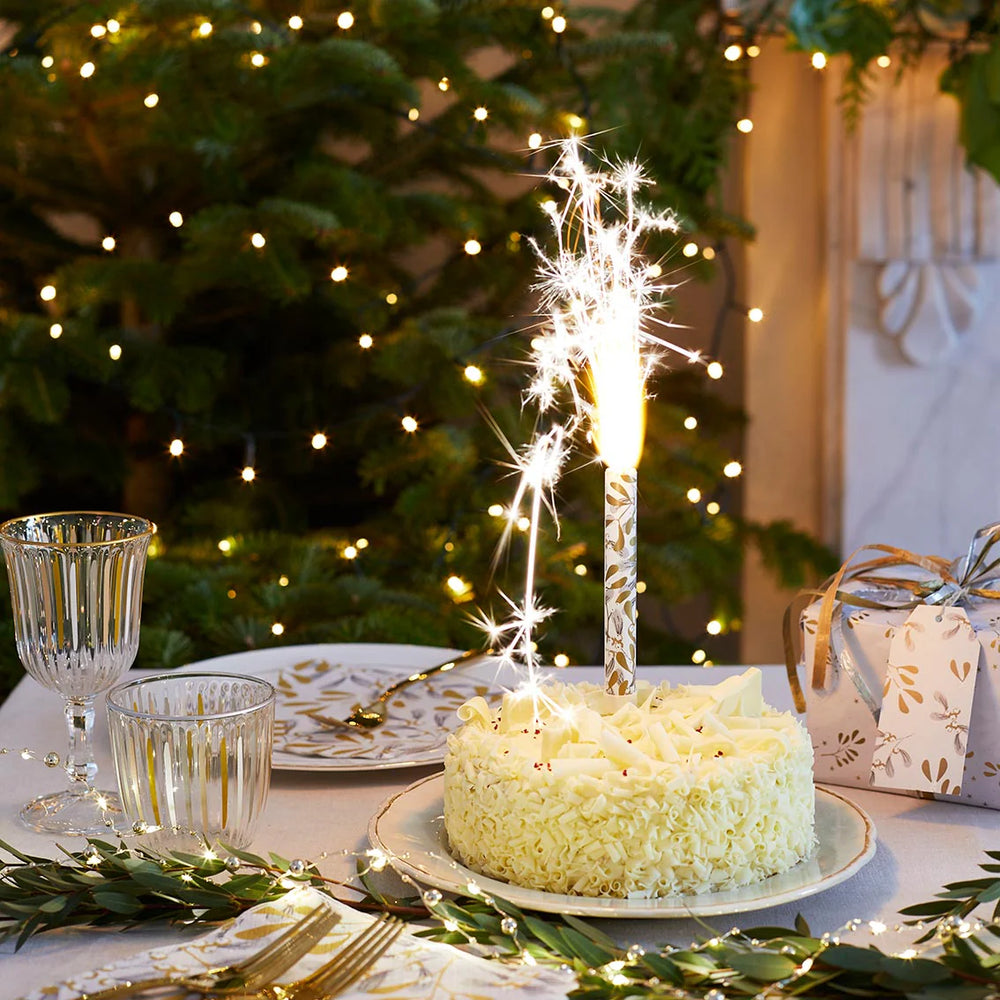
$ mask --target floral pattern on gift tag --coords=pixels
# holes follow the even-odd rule
[[[931,792],[953,796],[960,795],[965,771],[967,742],[978,666],[983,649],[964,609],[916,606],[901,628],[897,629],[890,642],[870,783],[876,787]]]

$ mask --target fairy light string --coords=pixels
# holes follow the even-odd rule
[[[102,925],[126,918],[130,924],[166,916],[184,923],[213,922],[307,885],[360,910],[393,912],[411,919],[432,919],[417,934],[474,949],[480,954],[503,961],[561,969],[576,982],[574,995],[596,999],[627,995],[695,1000],[726,1000],[737,996],[768,1000],[783,996],[809,995],[842,972],[848,973],[848,986],[858,987],[856,955],[869,955],[867,975],[874,977],[880,961],[923,964],[922,971],[933,967],[936,983],[946,976],[983,985],[982,997],[992,996],[985,986],[1000,983],[984,934],[1000,937],[1000,923],[952,912],[930,921],[912,920],[890,926],[882,920],[853,918],[834,931],[815,937],[804,927],[751,934],[736,926],[696,939],[687,944],[621,945],[576,918],[531,916],[482,888],[474,878],[455,879],[463,888],[457,897],[423,885],[399,867],[407,859],[381,849],[323,851],[314,861],[270,855],[270,861],[245,851],[214,850],[194,836],[191,850],[165,857],[145,849],[138,829],[114,845],[95,839],[56,862],[9,850],[15,860],[0,862],[0,891],[18,887],[22,872],[38,899],[65,894],[69,872],[90,870],[94,878],[83,881],[92,893],[114,886],[116,898],[135,898],[137,908],[124,917],[95,909],[90,899],[89,920]],[[860,945],[866,937],[877,940],[890,930],[923,934],[914,944],[889,953]],[[371,880],[391,867],[414,895],[390,896]],[[176,895],[160,880],[156,900],[148,899],[146,885],[138,874],[154,870],[179,883]],[[319,864],[334,859],[354,861],[355,880],[323,874]],[[978,948],[983,960],[979,977],[948,961],[949,956],[967,956]],[[201,895],[197,911],[182,903],[186,884]],[[34,924],[29,932],[58,926],[58,907],[51,907],[49,924]],[[0,916],[0,934],[11,934],[11,913]],[[976,888],[984,879],[960,884]],[[217,898],[214,906],[205,900],[205,893]],[[843,995],[836,989],[822,996]]]

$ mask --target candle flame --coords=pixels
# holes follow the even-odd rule
[[[639,353],[634,342],[624,337],[614,337],[608,344],[598,349],[590,368],[591,389],[594,402],[593,425],[595,442],[599,455],[609,468],[616,471],[634,469],[638,465],[643,443],[645,424],[645,377]]]

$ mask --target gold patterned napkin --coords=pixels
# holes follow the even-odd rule
[[[323,725],[312,718],[310,712],[335,719],[345,719],[357,702],[368,703],[391,684],[406,677],[415,667],[374,664],[357,666],[312,659],[284,669],[276,681],[277,699],[274,751],[325,759],[385,765],[396,763],[433,763],[443,760],[448,732],[457,725],[456,710],[473,696],[499,697],[499,689],[467,672],[456,671],[434,676],[402,691],[390,700],[388,721],[373,730]]]
[[[483,1000],[503,994],[515,1000],[519,996],[541,1000],[563,1000],[576,981],[567,973],[524,966],[511,966],[472,955],[451,946],[427,941],[405,931],[369,971],[342,996],[347,1000]],[[22,1000],[75,1000],[83,993],[159,974],[189,974],[229,964],[252,954],[327,897],[306,886],[273,903],[261,904],[211,932],[176,946],[153,949],[34,992]],[[326,901],[341,914],[341,919],[316,948],[279,979],[282,983],[301,978],[321,965],[370,923],[373,917],[333,901]]]

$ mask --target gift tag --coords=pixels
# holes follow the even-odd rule
[[[870,780],[875,787],[959,795],[963,778],[973,697],[982,649],[964,609],[923,605],[916,607],[891,639]]]

